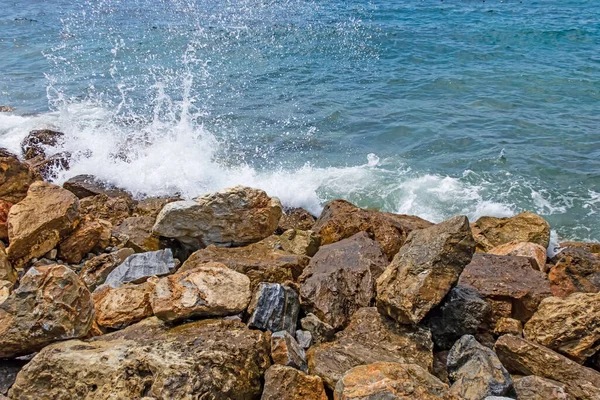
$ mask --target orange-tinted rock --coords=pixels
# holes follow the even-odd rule
[[[261,400],[328,400],[321,378],[314,376],[308,375],[294,368],[278,365],[273,365],[265,372],[265,384]]]
[[[94,249],[98,249],[102,250],[108,246],[111,235],[111,226],[110,222],[103,220],[96,220],[88,216],[82,220],[74,231],[59,244],[58,251],[59,258],[71,264],[77,264],[89,253]]]
[[[79,275],[85,283],[90,291],[94,291],[99,286],[104,283],[109,274],[122,263],[123,263],[125,259],[134,253],[133,249],[125,248],[112,253],[99,255],[86,262]]]
[[[560,244],[560,248],[578,248],[586,250],[592,253],[600,254],[600,243],[594,242],[580,242],[568,241],[566,242],[561,242]]]
[[[153,315],[150,300],[151,293],[154,289],[154,282],[145,282],[141,284],[127,284],[123,285],[118,288],[113,288],[106,285],[99,288],[93,293],[93,299],[96,312],[96,322],[100,328],[107,328],[120,329]]]
[[[567,248],[558,254],[551,260],[553,264],[548,275],[554,296],[565,297],[573,293],[580,292],[594,293],[600,291],[600,255],[595,254],[580,248]]]
[[[482,217],[472,224],[473,234],[479,251],[488,251],[497,246],[509,243],[514,241],[521,242],[530,242],[535,243],[543,247],[544,249],[548,247],[550,238],[550,226],[541,216],[528,212],[524,212],[509,218]]]
[[[109,221],[114,227],[120,224],[131,215],[132,211],[135,204],[130,197],[110,197],[104,194],[87,197],[80,200],[81,214],[84,215],[89,215],[94,218]]]
[[[158,237],[153,235],[152,230],[155,220],[152,216],[142,216],[140,217],[131,217],[127,218],[119,225],[115,227],[112,232],[114,236],[118,239],[122,246],[134,249],[137,252],[141,252],[156,251],[162,248]]]
[[[27,164],[18,160],[17,156],[0,147],[0,199],[13,204],[22,200],[26,197],[29,187],[32,183],[41,179],[39,175],[32,170]]]
[[[14,283],[17,279],[17,274],[10,262],[6,253],[4,245],[0,241],[0,280],[4,281],[8,281]]]
[[[546,265],[546,257],[547,259],[546,249],[538,244],[527,242],[512,242],[495,247],[488,251],[489,254],[500,255],[518,256],[527,257],[530,261],[534,269],[544,272],[547,272]]]
[[[9,211],[13,204],[3,200],[0,200],[0,240],[7,241],[8,237],[8,231],[7,220]]]

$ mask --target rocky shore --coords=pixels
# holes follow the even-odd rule
[[[23,142],[20,156],[0,148],[0,399],[336,399],[340,400],[413,399],[510,399],[529,400],[600,399],[600,243],[565,242],[556,256],[547,258],[551,227],[541,216],[525,212],[510,218],[483,217],[474,222],[460,215],[435,225],[418,217],[361,209],[342,199],[329,202],[318,218],[302,209],[284,209],[278,200],[257,189],[239,186],[185,201],[176,197],[135,199],[128,192],[87,176],[76,176],[60,186],[50,183],[57,168],[68,169],[70,154],[46,156],[45,148],[62,140],[60,131],[33,131]]]

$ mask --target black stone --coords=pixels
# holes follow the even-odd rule
[[[295,336],[295,334],[300,305],[298,293],[291,288],[280,284],[263,282],[258,286],[251,305],[252,313],[248,322],[249,327],[271,332],[286,331]]]

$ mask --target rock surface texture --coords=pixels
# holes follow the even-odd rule
[[[499,255],[520,256],[528,258],[533,268],[543,272],[547,272],[546,263],[547,255],[546,250],[547,249],[538,244],[529,242],[518,242],[514,241],[493,248],[487,252],[490,254]]]
[[[567,248],[555,256],[552,260],[553,264],[548,275],[554,296],[565,297],[576,292],[583,292],[594,293],[600,291],[600,255],[592,253],[584,249],[576,248]]]
[[[297,292],[291,288],[280,284],[265,283],[261,283],[254,294],[248,310],[250,315],[248,322],[249,327],[273,332],[286,331],[292,335],[296,334],[295,333],[300,307],[299,297]]]
[[[565,385],[559,382],[532,375],[513,380],[518,400],[574,400],[575,398],[569,395]]]
[[[153,315],[150,299],[151,294],[154,289],[154,282],[145,282],[141,284],[125,284],[117,288],[104,285],[93,293],[93,299],[96,312],[96,322],[99,327],[104,328],[120,329]]]
[[[118,238],[123,247],[133,248],[137,252],[142,252],[157,251],[162,248],[158,237],[154,236],[152,233],[152,228],[155,222],[155,218],[148,216],[142,216],[138,217],[131,217],[127,218],[119,225],[112,230],[112,235]]]
[[[322,381],[319,377],[308,375],[294,368],[278,365],[273,365],[265,372],[265,383],[262,395],[261,400],[328,400]]]
[[[128,257],[108,275],[104,284],[113,287],[118,287],[122,284],[130,282],[135,283],[139,283],[144,281],[151,276],[159,276],[166,275],[173,272],[176,266],[172,253],[170,249],[158,250],[160,251],[133,254]]]
[[[58,250],[59,258],[71,264],[78,264],[89,253],[96,248],[103,249],[108,246],[111,235],[111,226],[110,222],[87,217],[82,219],[75,230],[59,244]]]
[[[105,195],[109,197],[130,197],[130,194],[125,190],[118,188],[91,175],[78,175],[66,181],[63,185],[65,189],[70,191],[81,199],[88,197],[99,195]]]
[[[277,364],[295,368],[304,372],[308,370],[305,352],[296,341],[293,336],[286,331],[280,331],[272,334],[271,339],[271,356],[274,363]]]
[[[550,238],[550,226],[541,216],[528,212],[524,212],[509,218],[483,217],[479,218],[473,225],[473,235],[477,244],[478,251],[488,251],[497,246],[509,243],[514,241],[535,243],[541,246],[545,249],[548,247]]]
[[[321,242],[321,237],[317,234],[310,230],[306,231],[291,229],[282,233],[279,238],[281,247],[283,250],[294,254],[305,255],[311,257],[315,255],[319,249]]]
[[[0,200],[14,204],[23,200],[26,196],[29,188],[32,183],[41,179],[39,175],[32,170],[27,164],[18,160],[17,156],[0,147]]]
[[[92,292],[99,286],[103,284],[110,273],[122,263],[131,255],[134,254],[134,249],[124,248],[112,253],[104,254],[93,258],[86,262],[79,273],[79,275],[85,283],[90,291]]]

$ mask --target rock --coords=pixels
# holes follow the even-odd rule
[[[182,266],[180,271],[190,270],[208,262],[219,262],[236,271],[245,274],[250,278],[252,291],[262,282],[279,283],[297,280],[310,260],[309,257],[297,255],[272,248],[262,242],[247,246],[238,248],[226,248],[211,246],[193,253]]]
[[[527,323],[524,330],[526,339],[536,342],[565,355],[577,362],[584,363],[586,359],[593,356],[600,348],[600,293],[575,293],[565,298],[549,297],[541,302],[537,311]]]
[[[114,228],[112,233],[120,242],[122,246],[134,249],[137,252],[143,252],[156,251],[162,248],[159,238],[153,235],[152,230],[155,220],[152,216],[143,216],[141,217],[131,217],[127,218],[119,225]]]
[[[533,375],[554,380],[564,384],[568,394],[577,399],[585,400],[600,399],[600,373],[585,367],[543,346],[512,335],[503,335],[497,341],[494,348],[500,360],[511,374]]]
[[[259,241],[271,235],[276,229],[282,212],[281,205],[278,199],[268,197],[264,191],[240,186],[205,195],[193,201],[179,201],[167,204],[158,215],[153,231],[156,235],[176,239],[194,248],[199,249],[212,244],[225,247],[234,246],[242,246]]]
[[[421,327],[410,325],[402,325],[378,313],[375,307],[361,309],[356,312],[347,328],[336,335],[336,341],[313,346],[307,351],[307,355],[310,373],[321,377],[332,390],[346,371],[356,366],[378,362],[391,362],[416,364],[430,371],[433,366],[433,345],[430,331]]]
[[[175,270],[176,266],[172,253],[170,249],[166,249],[153,252],[137,253],[129,256],[107,276],[104,284],[115,288],[125,283],[131,282],[134,283],[140,283],[147,280],[150,276],[161,276],[169,274]]]
[[[0,358],[30,354],[55,341],[81,337],[85,336],[91,327],[94,311],[93,303],[89,292],[82,281],[71,270],[64,266],[47,266],[45,267],[31,267],[21,279],[19,287],[11,293],[7,299],[0,304]]]
[[[510,318],[503,318],[498,319],[494,330],[494,334],[499,336],[506,334],[511,334],[517,336],[523,336],[523,326],[521,321]]]
[[[569,241],[565,242],[562,242],[559,244],[560,248],[579,248],[587,251],[592,253],[599,254],[600,252],[600,243],[594,242],[582,242]]]
[[[520,256],[528,258],[533,268],[543,272],[547,272],[546,265],[546,257],[547,259],[546,249],[538,244],[529,242],[518,242],[515,241],[497,246],[488,251],[489,254],[499,255]]]
[[[319,249],[321,241],[320,236],[311,231],[305,231],[290,229],[281,234],[280,238],[280,245],[283,250],[294,254],[305,255],[311,257],[315,255]]]
[[[39,175],[32,170],[27,164],[18,160],[17,156],[0,147],[0,200],[14,204],[21,201],[26,197],[29,187],[32,183],[41,179]]]
[[[9,296],[12,288],[14,284],[12,282],[4,280],[0,280],[0,304],[4,302]]]
[[[7,241],[8,237],[8,231],[7,220],[10,208],[12,207],[12,203],[2,200],[0,200],[0,240]]]
[[[6,395],[8,391],[13,384],[15,380],[18,373],[26,363],[26,361],[20,360],[0,360],[0,400],[2,395]]]
[[[403,245],[411,231],[429,227],[434,224],[415,216],[402,215],[362,209],[344,200],[333,200],[327,204],[312,229],[322,237],[322,245],[330,244],[352,236],[359,232],[367,232],[372,238],[380,243],[390,261]]]
[[[311,332],[306,330],[296,330],[296,339],[300,347],[304,349],[308,349],[312,344],[312,340],[313,341]]]
[[[449,394],[447,385],[429,373],[426,369],[414,364],[401,364],[390,362],[378,362],[372,364],[357,366],[344,373],[343,377],[337,383],[334,396],[336,400],[352,400],[405,399],[432,400],[437,399],[452,400],[459,400],[454,396]]]
[[[110,197],[104,194],[84,198],[80,200],[81,213],[83,215],[89,215],[95,218],[109,221],[114,226],[120,225],[124,220],[130,216],[135,203],[134,203],[130,197]]]
[[[328,400],[321,378],[314,376],[308,375],[294,368],[278,365],[273,365],[265,372],[265,384],[261,400]]]
[[[574,397],[568,395],[567,390],[565,385],[559,382],[532,375],[513,380],[518,400],[574,400]]]
[[[10,244],[7,253],[14,267],[18,269],[23,267],[32,259],[42,256],[55,247],[59,242],[67,237],[75,228],[79,222],[79,203],[77,198],[69,192],[57,186],[43,182],[36,182],[31,185],[26,198],[11,207],[8,217],[8,232]]]
[[[125,284],[117,288],[113,288],[109,286],[102,286],[93,293],[93,299],[96,312],[96,322],[100,328],[105,328],[120,329],[153,315],[150,299],[151,294],[154,289],[154,282],[149,281],[139,284]]]
[[[180,321],[184,319],[199,317],[236,315],[245,311],[251,298],[250,283],[248,277],[230,269],[220,263],[207,263],[195,269],[170,275],[156,280],[156,284],[151,297],[152,309],[157,317],[166,321]]]
[[[439,352],[434,353],[433,365],[433,369],[432,374],[445,383],[449,384],[448,370],[446,365],[447,363],[448,351],[444,350]]]
[[[57,178],[60,171],[68,170],[70,167],[71,157],[71,153],[67,152],[61,152],[46,158],[42,155],[26,160],[26,162],[30,167],[34,171],[42,177],[42,179],[49,181]]]
[[[37,130],[31,131],[21,144],[21,148],[25,159],[28,160],[38,156],[46,157],[45,148],[48,147],[55,147],[63,141],[64,137],[64,133],[47,129]]]
[[[377,281],[377,305],[381,312],[392,317],[402,323],[419,323],[433,307],[437,306],[456,283],[464,267],[470,262],[475,250],[475,246],[467,218],[463,216],[458,216],[429,228],[413,231],[407,239],[405,244]]]
[[[243,323],[223,320],[203,320],[171,328],[155,318],[149,318],[120,331],[92,338],[87,341],[73,340],[48,346],[38,354],[22,369],[9,393],[10,398],[29,399],[49,398],[56,399],[80,398],[85,399],[150,399],[221,399],[242,400],[259,398],[262,387],[261,379],[269,364],[269,342],[260,331],[250,331]]]
[[[250,315],[248,326],[254,328],[276,332],[285,330],[293,335],[295,333],[300,306],[298,294],[292,288],[278,284],[268,283],[261,283],[258,287],[251,301],[248,311]]]
[[[277,364],[295,368],[307,372],[308,370],[306,356],[304,351],[297,342],[292,335],[285,331],[274,332],[271,338],[271,357],[274,363]]]
[[[137,203],[133,212],[133,217],[151,217],[155,220],[158,215],[164,206],[169,203],[182,200],[181,198],[177,197],[148,197],[137,202]]]
[[[15,283],[17,279],[17,274],[11,264],[5,251],[4,245],[0,241],[0,280],[7,281],[12,282],[10,283]]]
[[[491,315],[491,308],[489,304],[482,299],[474,289],[463,287],[454,287],[444,299],[440,306],[433,309],[427,316],[423,322],[424,325],[429,327],[432,333],[432,338],[436,348],[443,350],[449,350],[454,344],[458,340],[463,336],[468,334],[475,335],[478,331],[479,327],[487,323]]]
[[[469,400],[479,400],[489,396],[501,396],[514,394],[512,378],[493,351],[477,342],[472,335],[465,335],[455,343],[448,355],[447,362],[449,377],[452,382],[451,392],[457,395],[460,399]]]
[[[586,250],[578,248],[567,248],[555,256],[551,261],[553,265],[548,274],[548,278],[550,281],[553,295],[559,297],[565,297],[576,292],[583,292],[594,293],[600,291],[600,255],[594,254]]]
[[[0,105],[0,112],[6,112],[6,113],[10,112],[14,112],[15,110],[14,108],[10,106],[6,106],[2,105],[1,107]]]
[[[477,250],[486,252],[497,246],[513,242],[528,242],[535,243],[541,246],[545,249],[548,247],[550,238],[550,226],[541,216],[528,212],[523,212],[515,216],[508,218],[482,217],[472,224],[473,235],[477,244]]]
[[[284,208],[282,215],[280,219],[278,228],[276,233],[280,234],[290,229],[297,230],[307,231],[311,230],[316,220],[315,217],[306,210],[302,208]]]
[[[107,182],[102,181],[91,175],[78,175],[71,178],[64,183],[63,187],[76,195],[80,199],[103,194],[109,197],[131,197],[130,193]]]
[[[318,344],[334,340],[335,332],[334,328],[330,325],[320,320],[315,314],[309,313],[307,316],[301,319],[301,327],[305,330],[311,333],[313,343]]]
[[[353,236],[335,243],[323,246],[311,260],[308,266],[300,277],[300,292],[304,309],[314,314],[337,330],[346,326],[354,312],[360,308],[370,306],[376,294],[375,283],[386,267],[387,263],[387,258],[378,242],[371,240],[366,232],[361,232]]]
[[[545,274],[532,268],[527,257],[501,256],[477,253],[473,257],[472,261],[464,270],[459,280],[458,286],[474,288],[492,307],[493,321],[496,322],[501,317],[509,317],[525,322],[533,315],[542,299],[551,296],[550,286]]]
[[[60,242],[58,249],[60,258],[70,264],[79,264],[83,258],[94,249],[103,249],[108,246],[111,236],[111,226],[110,222],[103,220],[96,220],[87,216],[81,220],[77,227],[70,235]]]
[[[131,255],[134,254],[134,249],[124,248],[112,253],[100,255],[91,259],[85,263],[79,275],[85,283],[90,291],[93,292],[96,288],[104,283],[109,274]]]

